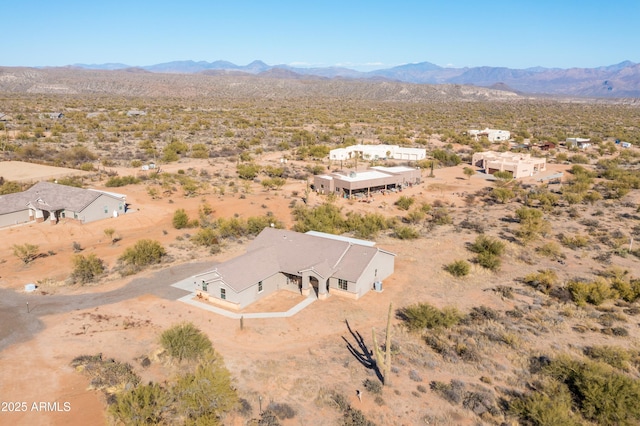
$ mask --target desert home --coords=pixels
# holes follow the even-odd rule
[[[565,146],[569,147],[570,148],[574,147],[580,149],[585,149],[591,147],[591,140],[588,138],[570,137],[565,139]]]
[[[54,224],[63,219],[74,220],[84,223],[110,217],[114,217],[126,212],[126,199],[125,195],[91,189],[84,189],[47,182],[39,182],[23,192],[14,193],[0,196],[0,227],[9,226],[29,222],[43,222],[47,220]]]
[[[339,161],[360,158],[366,160],[388,159],[412,161],[422,160],[426,158],[426,149],[420,148],[401,147],[397,145],[387,145],[383,144],[371,145],[359,144],[341,148],[330,150],[329,159],[333,161]]]
[[[314,190],[322,194],[337,193],[342,196],[348,197],[357,194],[365,194],[369,195],[372,192],[383,190],[395,190],[420,183],[421,177],[421,170],[416,168],[401,166],[386,167],[382,166],[374,166],[365,171],[361,172],[352,171],[348,173],[340,172],[314,176]]]
[[[498,171],[506,171],[511,172],[514,178],[519,178],[532,176],[538,173],[546,170],[546,159],[533,157],[529,154],[506,152],[502,152],[486,151],[473,154],[472,159],[472,165],[484,169],[486,174],[493,174]]]
[[[469,130],[468,133],[475,141],[482,137],[486,137],[490,142],[507,141],[510,139],[510,132],[505,130],[493,129],[486,128],[483,130]]]
[[[373,289],[382,291],[382,281],[394,272],[394,254],[376,247],[374,242],[316,232],[300,233],[282,229],[266,228],[248,245],[246,253],[221,264],[210,270],[192,277],[198,296],[224,307],[235,309],[241,309],[279,290],[286,290],[307,295],[313,290],[320,300],[334,294],[356,299]]]

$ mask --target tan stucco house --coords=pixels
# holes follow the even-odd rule
[[[334,294],[357,299],[372,289],[381,290],[383,280],[394,272],[394,254],[376,247],[373,242],[315,232],[303,233],[280,229],[266,228],[249,244],[245,254],[218,265],[210,270],[192,277],[199,296],[224,307],[240,309],[279,290],[286,290],[307,295],[313,290],[320,300]]]
[[[529,154],[506,152],[501,152],[487,151],[474,153],[472,157],[472,165],[476,167],[484,169],[485,173],[489,174],[493,174],[498,171],[509,171],[515,179],[519,178],[533,176],[546,170],[546,158],[541,158],[533,157]]]
[[[356,194],[368,194],[376,191],[394,189],[401,189],[405,187],[420,183],[421,179],[421,170],[416,168],[401,166],[388,167],[380,166],[374,166],[365,171],[357,172],[354,171],[349,173],[339,172],[314,176],[314,190],[320,194],[336,193],[340,195],[350,196]]]
[[[84,189],[47,182],[40,182],[25,191],[0,196],[0,227],[9,226],[33,221],[38,222],[50,221],[52,223],[56,223],[62,219],[73,220],[83,223],[116,216],[126,212],[126,197],[120,194],[90,189]]]

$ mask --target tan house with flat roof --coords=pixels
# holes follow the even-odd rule
[[[302,233],[281,229],[265,228],[249,245],[245,254],[225,262],[206,272],[193,276],[193,283],[197,287],[199,296],[222,306],[234,309],[241,309],[279,290],[286,290],[307,295],[313,290],[321,300],[333,294],[357,299],[372,289],[381,290],[383,280],[394,272],[394,254],[376,247],[373,242],[316,232]]]
[[[337,193],[346,196],[362,193],[368,194],[375,191],[395,189],[398,189],[420,183],[421,179],[421,170],[414,168],[402,166],[389,167],[377,166],[362,172],[356,172],[342,173],[338,172],[324,175],[318,175],[314,176],[314,190],[320,194]]]
[[[484,169],[486,174],[493,174],[498,171],[506,171],[511,172],[514,178],[529,177],[546,170],[546,158],[541,158],[531,157],[531,154],[526,153],[501,152],[487,151],[473,154],[472,159],[472,165],[476,167]]]

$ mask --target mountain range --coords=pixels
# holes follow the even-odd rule
[[[625,98],[640,98],[640,64],[626,61],[614,65],[591,68],[571,68],[567,69],[536,67],[524,69],[516,69],[489,66],[457,68],[442,67],[429,62],[414,63],[383,69],[364,72],[342,67],[327,67],[305,68],[286,65],[270,65],[258,60],[243,66],[220,60],[211,62],[186,60],[136,67],[123,64],[113,63],[96,65],[74,64],[69,67],[96,70],[123,70],[142,73],[146,72],[154,73],[222,75],[250,75],[268,78],[291,79],[341,79],[396,82],[433,85],[444,84],[472,85],[526,94],[535,94],[588,97]]]

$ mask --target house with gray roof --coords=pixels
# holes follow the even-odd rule
[[[0,227],[9,226],[29,222],[43,222],[48,220],[52,223],[58,223],[61,219],[74,220],[82,223],[89,222],[109,217],[114,217],[126,212],[126,199],[125,195],[91,189],[84,189],[47,182],[40,182],[25,191],[0,196]]]
[[[307,295],[313,290],[320,300],[334,294],[356,299],[373,289],[382,290],[382,281],[393,273],[395,254],[375,247],[376,243],[317,232],[303,233],[280,229],[266,228],[248,245],[246,253],[221,264],[210,270],[192,277],[199,296],[224,307],[240,309],[279,290],[286,290]]]

